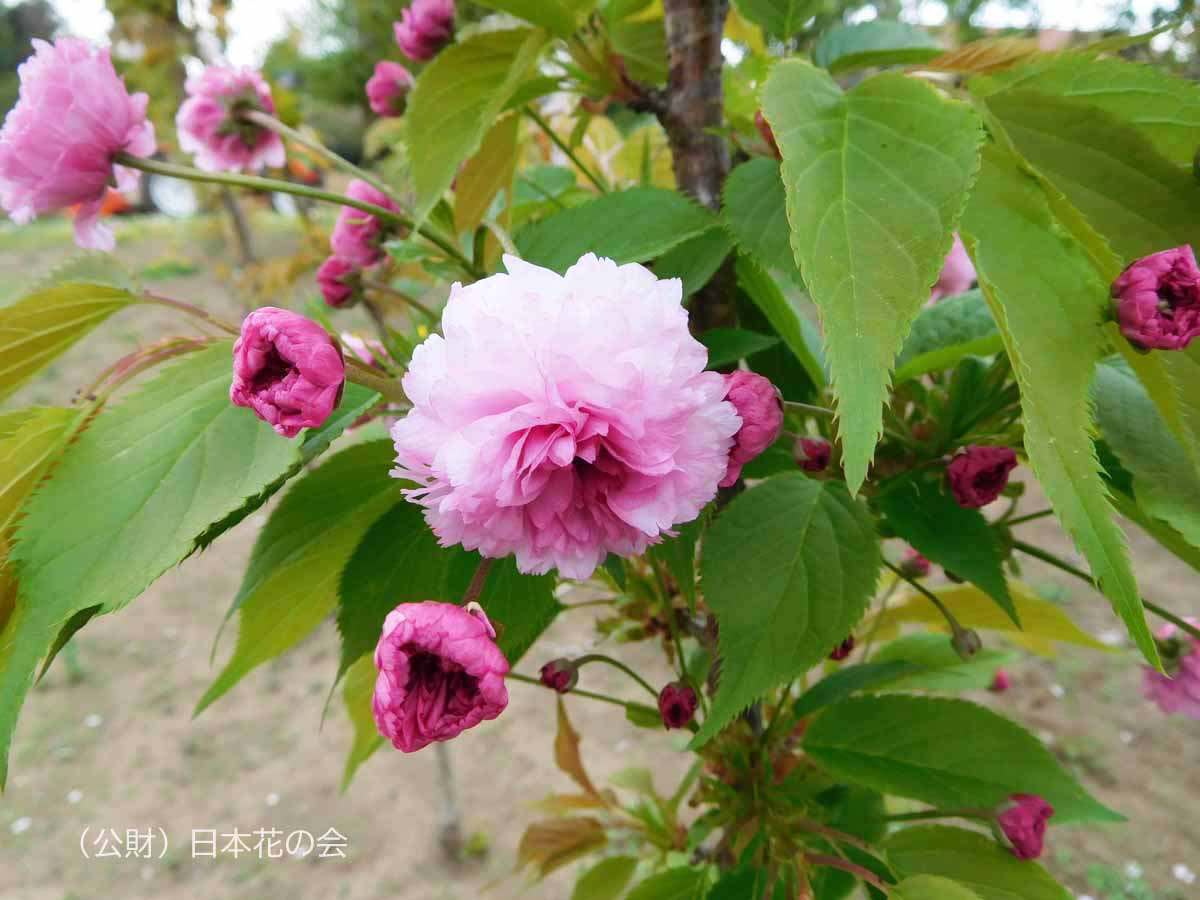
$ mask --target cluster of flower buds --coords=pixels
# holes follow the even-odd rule
[[[380,263],[384,258],[383,244],[390,237],[399,232],[395,226],[376,215],[351,206],[343,206],[339,212],[330,240],[332,252],[317,271],[317,281],[326,304],[335,308],[346,308],[361,299],[364,271]],[[399,213],[401,209],[386,194],[364,181],[355,178],[348,186],[346,196],[350,199],[377,207],[388,212]]]

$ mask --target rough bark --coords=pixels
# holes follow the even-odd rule
[[[669,78],[666,93],[658,98],[656,111],[668,136],[678,188],[715,212],[720,208],[722,186],[731,166],[727,143],[717,132],[723,123],[722,38],[730,0],[663,0],[669,59]],[[730,327],[736,324],[733,299],[735,289],[732,266],[726,264],[690,303],[691,328],[696,334],[715,327]]]

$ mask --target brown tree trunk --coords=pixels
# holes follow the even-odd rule
[[[715,133],[723,123],[722,38],[730,0],[663,0],[669,64],[669,85],[656,110],[667,134],[678,187],[711,210],[719,211],[722,187],[730,169],[729,150],[723,137]],[[732,266],[727,264],[714,277],[708,285],[693,297],[690,305],[691,327],[696,334],[715,327],[733,327],[736,323],[733,293],[735,289]]]

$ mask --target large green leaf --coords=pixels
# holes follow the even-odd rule
[[[917,475],[903,476],[885,485],[876,502],[894,532],[930,560],[980,587],[1019,625],[1019,619],[1006,585],[999,546],[994,533],[979,510],[963,508],[938,482]]]
[[[571,895],[571,900],[618,900],[632,879],[638,862],[637,858],[632,856],[613,856],[603,860],[584,873],[576,883]]]
[[[373,714],[371,704],[377,674],[372,657],[363,655],[346,672],[343,688],[344,703],[353,728],[353,742],[345,764],[341,787],[343,791],[347,789],[359,767],[385,742],[378,731]]]
[[[927,373],[951,368],[967,356],[990,356],[1003,350],[1003,342],[982,292],[974,290],[945,299],[923,309],[914,321],[896,362],[895,382],[900,383]]]
[[[987,108],[1004,129],[1021,155],[1054,183],[1125,261],[1184,243],[1200,244],[1200,227],[1193,212],[1200,203],[1200,186],[1189,172],[1159,154],[1144,135],[1100,109],[1074,104],[1061,98],[1025,90],[1004,92],[987,97]]]
[[[962,659],[947,636],[942,634],[915,633],[902,636],[879,648],[872,658],[876,663],[903,662],[910,663],[914,670],[900,675],[882,686],[886,691],[929,690],[951,692],[961,692],[988,688],[992,683],[999,668],[1012,660],[1013,654],[986,647],[967,660]]]
[[[763,106],[783,155],[783,174],[794,254],[822,318],[838,408],[847,484],[856,493],[864,479],[882,428],[882,411],[892,367],[910,324],[927,299],[952,243],[954,228],[978,167],[978,149],[982,133],[975,111],[963,103],[946,98],[925,82],[894,73],[869,78],[845,95],[828,74],[798,59],[776,64],[763,91]]]
[[[702,560],[702,585],[706,601],[718,618],[722,676],[712,707],[695,741],[702,744],[763,693],[803,672],[843,641],[863,614],[875,586],[880,562],[878,541],[871,516],[839,483],[812,481],[795,472],[768,479],[735,499],[717,518],[706,535]]]
[[[894,20],[875,20],[855,25],[839,25],[831,29],[822,36],[813,49],[813,60],[816,64],[833,72],[870,66],[898,65],[924,62],[935,58],[943,52],[935,39],[924,29]]]
[[[983,707],[962,700],[898,695],[851,698],[827,709],[810,726],[804,738],[804,750],[831,773],[881,791],[949,808],[999,806],[1013,793],[1030,793],[1042,796],[1055,807],[1058,821],[1088,820],[1118,821],[1122,818],[1088,794],[1064,769],[1037,738],[1020,726]]]
[[[298,443],[283,439],[247,411],[230,405],[228,395],[231,373],[230,343],[223,342],[174,362],[116,406],[104,411],[67,451],[50,481],[32,496],[17,527],[13,558],[20,566],[21,594],[0,646],[0,782],[17,714],[39,660],[46,655],[64,625],[82,610],[98,606],[106,613],[126,605],[167,569],[179,563],[195,549],[197,537],[289,469],[299,453]]]
[[[0,309],[0,400],[8,397],[21,385],[113,314],[138,301],[137,297],[125,288],[96,283],[67,282],[50,285],[34,291],[16,302]]]
[[[0,540],[4,537],[15,521],[21,507],[47,471],[68,437],[70,426],[81,418],[80,410],[54,407],[24,409],[24,420],[20,427],[0,441]]]
[[[547,33],[533,28],[480,32],[443,50],[422,72],[413,91],[406,117],[409,133],[421,136],[410,143],[411,173],[415,195],[414,209],[417,219],[422,221],[450,186],[461,163],[477,151],[510,96],[518,88],[546,43]]]
[[[659,278],[680,278],[683,283],[683,295],[685,300],[705,286],[721,267],[733,249],[733,240],[723,228],[715,227],[681,243],[654,260],[653,269]]]
[[[761,267],[786,273],[799,282],[800,276],[791,248],[784,190],[778,161],[766,158],[756,158],[740,165],[731,172],[724,187],[722,213],[727,228],[734,237],[742,251],[752,256]]]
[[[1021,391],[1026,449],[1034,471],[1058,515],[1088,561],[1095,578],[1148,660],[1157,663],[1157,651],[1148,627],[1122,533],[1113,520],[1092,441],[1088,390],[1104,339],[1100,322],[1108,301],[1108,286],[1101,280],[1083,248],[1069,238],[1052,211],[1041,183],[1019,167],[1019,162],[993,144],[988,146],[977,185],[964,215],[962,229],[984,291],[1003,336]]]
[[[1102,111],[1133,125],[1176,165],[1190,166],[1200,139],[1200,89],[1193,80],[1173,76],[1160,68],[1115,58],[1103,58],[1087,52],[1068,52],[1036,57],[1027,63],[1004,71],[972,79],[971,91],[984,96],[1008,91],[1029,90],[1060,97],[1074,105]]]
[[[709,354],[708,368],[719,369],[736,364],[741,360],[759,352],[772,348],[780,343],[780,338],[741,329],[716,328],[705,331],[697,338],[707,347]]]
[[[668,54],[664,19],[660,17],[647,18],[633,17],[626,18],[609,16],[605,18],[607,32],[613,51],[623,59],[630,76],[637,81],[656,85],[666,82],[668,73]]]
[[[480,5],[511,14],[532,24],[543,27],[560,36],[568,37],[577,29],[577,14],[595,6],[594,2],[584,3],[555,0],[478,0]]]
[[[947,826],[920,826],[907,828],[894,833],[885,844],[887,857],[897,874],[906,878],[922,875],[934,875],[953,879],[969,888],[983,900],[1070,900],[1072,894],[1052,878],[1037,862],[1017,860],[1009,851],[981,833]]]
[[[894,681],[899,678],[923,671],[924,666],[905,660],[893,660],[885,662],[876,662],[852,665],[838,669],[823,678],[801,695],[794,705],[793,713],[797,716],[806,716],[818,710],[849,697],[858,692],[869,690]]]
[[[233,655],[197,704],[197,714],[228,691],[252,669],[298,644],[335,608],[341,571],[368,528],[391,506],[401,501],[399,482],[389,476],[394,454],[389,440],[377,440],[347,448],[293,484],[260,533],[238,593],[229,612],[239,612],[239,632]]]
[[[1163,421],[1142,385],[1129,368],[1119,361],[1111,360],[1097,368],[1093,394],[1098,422],[1107,443],[1133,477],[1133,492],[1139,506],[1147,513],[1168,523],[1194,546],[1200,547],[1200,476],[1190,458]]]
[[[889,895],[894,900],[981,900],[980,896],[959,882],[937,876],[922,875],[906,879],[894,887]]]
[[[511,665],[515,665],[563,609],[554,594],[555,581],[553,575],[526,575],[519,572],[512,557],[493,561],[478,600],[498,631],[497,643]],[[460,603],[480,563],[480,557],[475,553],[460,553],[451,564],[447,579],[448,596]]]
[[[704,900],[711,882],[711,875],[708,868],[686,866],[668,870],[653,876],[637,885],[627,896],[625,900]]]
[[[609,258],[620,264],[647,261],[713,228],[717,223],[712,214],[681,194],[660,188],[641,187],[602,195],[582,205],[557,212],[523,229],[515,239],[523,260],[563,273],[587,252]]]

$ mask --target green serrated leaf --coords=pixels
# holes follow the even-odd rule
[[[930,560],[980,587],[1019,625],[1019,618],[1007,588],[999,546],[995,534],[980,511],[963,507],[937,482],[913,474],[888,482],[875,501],[894,532]]]
[[[863,614],[874,589],[881,560],[872,516],[837,483],[812,481],[795,472],[770,478],[736,498],[716,519],[706,535],[701,566],[705,600],[718,618],[721,679],[712,707],[693,744],[699,745],[710,739],[736,715],[765,692],[806,670],[846,638]]]
[[[98,283],[67,282],[50,285],[27,294],[16,302],[0,309],[0,400],[8,397],[21,385],[112,315],[137,301],[137,297],[126,289]]]
[[[713,228],[718,223],[711,213],[681,194],[661,188],[640,187],[602,195],[579,206],[557,212],[523,229],[516,237],[517,248],[525,261],[563,273],[588,252],[611,259],[620,264],[648,261]]]
[[[963,218],[962,230],[985,294],[1001,332],[1020,387],[1025,429],[1025,446],[1031,464],[1054,509],[1091,566],[1091,571],[1147,659],[1157,665],[1158,654],[1147,624],[1123,536],[1112,518],[1091,436],[1093,426],[1087,391],[1105,339],[1099,323],[1108,302],[1108,286],[1101,280],[1083,248],[1068,237],[1054,216],[1040,182],[1020,168],[1019,162],[994,145],[988,145],[977,185]],[[1028,259],[1037,257],[1041,264],[1029,267]]]
[[[882,409],[893,364],[913,319],[927,300],[953,240],[954,227],[976,173],[982,129],[972,108],[941,95],[930,85],[896,73],[866,79],[845,95],[828,74],[798,59],[776,64],[763,91],[763,106],[783,155],[783,175],[794,255],[821,315],[838,408],[846,481],[853,494],[861,487],[882,428]]]
[[[462,162],[475,153],[506,102],[524,80],[548,40],[546,33],[535,28],[481,32],[446,48],[422,71],[410,98],[409,109],[404,119],[411,134],[422,136],[409,144],[411,175],[415,194],[414,211],[417,221],[423,221],[450,186]]]
[[[390,507],[401,501],[398,482],[389,475],[394,453],[390,441],[378,440],[354,446],[332,457],[313,472],[295,481],[260,533],[238,593],[227,616],[239,612],[239,633],[234,653],[198,703],[194,713],[199,714],[257,666],[298,644],[334,609],[341,571],[369,527]]]
[[[786,208],[786,201],[779,163],[772,159],[758,158],[741,164],[731,172],[724,187],[722,213],[726,227],[736,240],[740,249],[751,256],[764,269],[781,271],[799,283],[800,276],[791,247]]]
[[[919,875],[931,875],[950,878],[971,889],[982,900],[1069,900],[1073,895],[1036,862],[1019,860],[989,837],[978,832],[946,826],[921,826],[902,829],[889,837],[885,845],[888,860],[900,877],[913,878]]]
[[[380,637],[383,623],[388,613],[399,604],[429,601],[458,602],[449,592],[447,582],[452,562],[465,551],[440,547],[436,537],[425,522],[422,508],[410,503],[398,503],[373,523],[363,536],[340,574],[337,621],[342,640],[338,677],[345,673],[354,662],[374,649]]]
[[[1039,740],[1020,726],[982,707],[962,700],[897,695],[851,698],[827,709],[810,726],[804,738],[804,751],[834,774],[885,793],[899,795],[946,808],[993,807],[1004,803],[1012,793],[1040,794],[1055,807],[1057,821],[1119,821],[1123,818],[1089,795],[1061,766]],[[954,754],[947,754],[946,747],[954,746]]]
[[[989,356],[1003,351],[1003,342],[982,291],[973,290],[964,294],[947,298],[924,308],[914,321],[897,360],[894,381],[898,384],[931,372],[949,369],[968,356]]]
[[[797,717],[808,715],[862,691],[867,691],[906,676],[922,671],[923,667],[917,663],[905,659],[879,663],[875,662],[848,666],[837,670],[817,682],[796,701],[793,711]]]
[[[354,733],[353,742],[345,764],[341,786],[342,792],[347,789],[358,769],[385,741],[378,731],[371,707],[371,702],[377,675],[373,660],[370,656],[362,656],[346,672],[343,687],[343,699]]]
[[[1115,57],[1102,58],[1093,51],[1069,51],[1040,56],[1022,65],[972,80],[970,87],[973,93],[985,96],[1011,91],[1033,91],[1056,96],[1081,107],[1100,110],[1137,128],[1172,162],[1180,166],[1190,166],[1200,139],[1200,88],[1191,80],[1174,76],[1160,68]]]
[[[906,879],[894,887],[888,895],[895,900],[982,900],[980,896],[962,884],[946,878],[935,876],[922,875]]]
[[[626,900],[704,900],[711,882],[711,875],[708,867],[679,867],[662,872],[640,883],[627,895]]]
[[[737,364],[740,360],[780,344],[780,338],[742,329],[715,328],[704,332],[698,338],[709,351],[708,368],[718,369]]]
[[[819,4],[813,0],[735,0],[736,9],[748,20],[758,25],[771,36],[786,40],[796,34],[807,20],[817,11]]]
[[[900,675],[882,687],[888,691],[927,690],[957,692],[986,689],[991,685],[999,668],[1012,661],[1014,655],[986,647],[967,660],[962,659],[946,635],[940,634],[917,633],[902,636],[879,648],[872,660],[878,662],[907,662],[919,670]]]
[[[632,879],[638,862],[638,858],[631,856],[614,856],[601,861],[582,875],[576,883],[571,895],[571,900],[618,900]]]
[[[854,25],[841,25],[833,27],[818,40],[813,50],[813,62],[834,73],[863,67],[911,64],[929,61],[939,56],[942,51],[936,40],[924,29],[897,21],[879,19]]]
[[[526,575],[518,572],[514,558],[493,561],[478,601],[498,630],[497,643],[511,665],[515,665],[563,609],[554,594],[555,581],[553,575]],[[466,591],[479,565],[479,554],[463,552],[456,556],[449,569],[447,580],[447,594],[457,602]]]
[[[1200,227],[1192,211],[1200,204],[1200,186],[1189,171],[1160,155],[1144,135],[1099,108],[1076,104],[1058,97],[1029,90],[1008,90],[986,98],[987,110],[1003,128],[1019,153],[1036,169],[1048,178],[1126,262],[1162,249],[1187,243],[1200,245]]]
[[[567,37],[573,34],[577,27],[576,13],[588,12],[595,2],[566,4],[560,0],[479,0],[480,5],[511,14],[532,24],[543,27],[560,36]]]
[[[81,419],[80,410],[66,408],[43,407],[23,410],[23,420],[21,425],[0,441],[0,537],[5,536],[16,520],[19,510],[62,449],[72,425]]]
[[[100,415],[64,455],[51,480],[31,497],[18,524],[12,558],[20,565],[21,595],[0,645],[0,759],[6,759],[15,720],[39,659],[45,656],[64,625],[79,611],[96,605],[108,613],[130,602],[161,574],[187,557],[195,549],[197,537],[289,469],[300,450],[246,411],[229,404],[230,343],[221,342],[163,367],[161,374]]]

